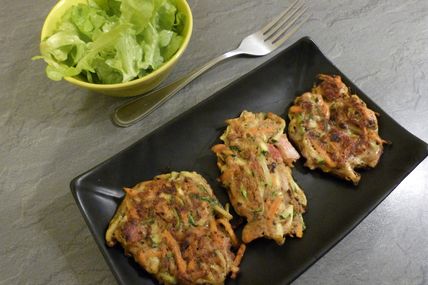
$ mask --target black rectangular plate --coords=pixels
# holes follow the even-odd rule
[[[427,144],[411,134],[392,119],[339,71],[321,52],[309,38],[302,38],[290,47],[209,98],[148,135],[118,154],[75,179],[71,183],[72,193],[101,251],[120,284],[157,284],[154,280],[130,258],[125,256],[121,247],[108,248],[105,243],[104,236],[108,224],[123,196],[122,187],[131,186],[165,172],[187,170],[197,171],[206,178],[223,204],[228,201],[226,192],[215,179],[219,176],[215,156],[210,150],[225,128],[225,120],[239,115],[242,110],[257,112],[273,112],[286,118],[287,110],[294,98],[312,87],[317,74],[321,73],[341,75],[345,83],[365,101],[369,107],[380,114],[379,121],[381,137],[392,142],[386,148],[378,166],[374,169],[363,171],[360,184],[356,187],[351,184],[317,171],[310,171],[303,167],[302,158],[293,170],[294,177],[304,190],[308,199],[308,211],[304,217],[307,227],[302,239],[288,239],[283,246],[277,246],[274,241],[263,239],[257,240],[249,245],[241,266],[241,271],[237,280],[228,280],[226,284],[283,284],[291,282],[344,237],[374,209],[428,154]]]

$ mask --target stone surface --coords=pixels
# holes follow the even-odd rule
[[[65,82],[52,82],[44,75],[44,62],[29,60],[38,53],[39,34],[45,16],[54,4],[54,0],[15,1],[3,0],[0,12],[0,144],[0,284],[115,284],[114,279],[96,246],[71,196],[68,185],[73,177],[103,161],[177,115],[199,102],[270,57],[250,59],[235,59],[220,65],[196,81],[138,125],[125,129],[113,127],[109,119],[110,111],[123,100],[90,93],[76,88]],[[424,0],[341,0],[308,1],[312,15],[307,23],[283,48],[302,36],[310,35],[330,59],[393,118],[421,139],[428,141],[428,79],[428,2]],[[295,284],[428,284],[428,163],[426,159],[355,230],[295,281]],[[258,28],[292,1],[258,0],[191,0],[190,4],[193,10],[195,27],[192,41],[180,63],[168,80],[174,79],[220,54],[237,46],[241,38]]]

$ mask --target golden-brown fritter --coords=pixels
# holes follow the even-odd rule
[[[232,245],[237,246],[238,242],[229,222],[232,217],[221,205],[214,195],[212,190],[204,178],[195,172],[174,172],[157,176],[152,180],[141,183],[132,188],[125,188],[126,195],[110,223],[106,233],[106,241],[109,246],[114,246],[118,241],[125,250],[126,254],[131,255],[148,272],[154,275],[161,284],[223,284],[226,277],[231,272],[233,277],[239,270],[238,266],[246,246],[241,246],[236,256],[231,250]]]
[[[283,244],[286,236],[302,237],[305,227],[302,215],[305,211],[307,201],[304,193],[293,179],[290,167],[295,160],[299,158],[299,154],[288,141],[286,136],[283,132],[285,127],[285,120],[272,113],[254,113],[243,111],[239,118],[227,120],[228,127],[220,139],[225,143],[216,145],[211,149],[216,153],[218,160],[217,164],[221,172],[220,180],[228,190],[229,197],[236,212],[246,218],[248,222],[243,229],[242,239],[246,243],[260,237],[266,237],[274,240],[279,244]]]
[[[359,173],[355,172],[356,168],[372,167],[376,166],[383,151],[383,145],[385,141],[378,136],[378,124],[376,114],[356,95],[352,95],[339,76],[319,75],[320,83],[313,88],[311,92],[307,92],[295,99],[294,105],[290,107],[288,115],[290,120],[288,131],[289,136],[306,159],[305,165],[311,169],[318,168],[350,181],[357,185],[361,177]]]

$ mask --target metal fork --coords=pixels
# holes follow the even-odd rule
[[[294,3],[260,30],[244,38],[237,49],[228,52],[210,61],[198,69],[193,71],[180,79],[160,89],[150,92],[145,95],[130,101],[116,108],[112,115],[112,119],[115,124],[121,127],[127,127],[132,125],[144,118],[168,100],[189,83],[221,61],[239,55],[265,56],[275,50],[285,42],[310,16],[302,17],[307,9],[304,4],[304,0],[296,0]]]

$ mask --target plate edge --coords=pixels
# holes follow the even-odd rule
[[[97,166],[87,171],[71,180],[71,181],[69,186],[76,204],[77,204],[80,213],[84,220],[86,225],[90,232],[99,250],[103,256],[105,261],[110,269],[117,282],[122,285],[125,285],[125,282],[121,278],[117,271],[115,270],[114,265],[111,261],[109,257],[100,243],[95,237],[95,233],[91,226],[87,216],[83,208],[83,204],[78,194],[79,190],[77,189],[77,185],[90,171],[99,166]]]

